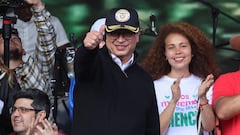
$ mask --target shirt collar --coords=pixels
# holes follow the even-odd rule
[[[123,71],[126,69],[133,63],[134,59],[134,55],[133,53],[131,57],[126,63],[122,64],[121,60],[115,55],[111,53],[110,54],[113,60],[121,69]]]

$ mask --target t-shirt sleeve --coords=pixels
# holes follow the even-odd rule
[[[56,43],[58,47],[68,43],[70,42],[68,38],[65,30],[62,24],[58,18],[54,16],[52,16],[51,21],[55,29],[56,35]]]

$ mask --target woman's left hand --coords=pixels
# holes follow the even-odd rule
[[[202,82],[200,86],[198,91],[198,95],[200,99],[202,98],[206,98],[206,94],[207,92],[214,82],[214,76],[211,74],[209,74]]]

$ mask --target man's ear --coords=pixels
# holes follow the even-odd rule
[[[137,32],[139,33],[136,33],[137,38],[137,42],[139,42],[141,34],[141,32]]]
[[[39,116],[43,119],[46,118],[46,111],[43,111],[43,110],[39,112],[38,111],[37,116]]]

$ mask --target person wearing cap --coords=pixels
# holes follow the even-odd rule
[[[54,28],[49,19],[51,15],[45,8],[44,3],[40,0],[24,0],[28,3],[32,4],[32,9],[31,7],[32,12],[35,17],[35,23],[39,33],[38,38],[38,44],[35,45],[35,52],[33,58],[31,55],[27,61],[23,61],[22,57],[25,53],[21,40],[17,33],[12,33],[9,42],[9,52],[4,52],[4,40],[1,32],[0,37],[0,79],[1,83],[0,88],[0,102],[3,103],[3,106],[0,106],[0,131],[1,135],[4,135],[4,131],[10,132],[8,131],[12,129],[9,126],[9,108],[12,102],[12,95],[21,90],[29,88],[33,88],[41,90],[49,94],[52,91],[48,82],[48,77],[50,70],[53,66],[54,56],[57,46],[56,45],[56,35],[54,31]],[[4,64],[4,53],[9,53],[9,66]]]
[[[105,25],[102,26],[99,31],[89,31],[86,35],[83,41],[83,46],[79,47],[75,55],[75,59],[74,67],[76,82],[74,93],[74,105],[72,127],[71,134],[74,135],[126,135],[159,135],[159,120],[157,104],[154,89],[153,82],[150,76],[136,63],[137,55],[135,51],[136,46],[139,40],[140,32],[139,21],[137,11],[131,8],[114,8],[107,13]],[[106,44],[102,48],[98,48],[100,44]],[[105,30],[105,35],[102,34]]]
[[[239,109],[240,103],[240,70],[238,69],[239,70],[223,74],[215,81],[213,89],[213,103],[215,112],[219,120],[219,126],[223,135],[235,135],[240,134],[240,107]],[[231,47],[237,51],[240,51],[240,35],[234,35],[234,36],[230,38],[230,43]]]

